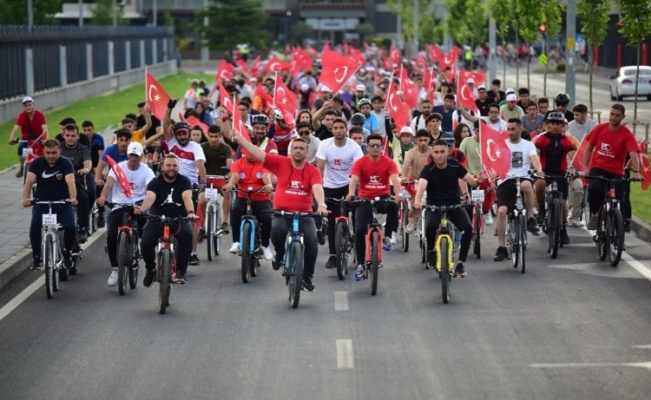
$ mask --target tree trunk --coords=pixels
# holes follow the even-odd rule
[[[527,59],[527,87],[531,92],[530,75],[530,70],[531,58],[528,54]]]
[[[515,40],[515,47],[516,75],[516,84],[514,88],[517,93],[517,91],[520,85],[519,84],[519,38],[516,32]],[[516,31],[517,33],[517,18],[516,20]]]
[[[594,119],[593,96],[593,54],[594,50],[590,46],[586,46],[589,52],[588,64],[589,78],[589,107],[591,119]]]
[[[636,77],[634,97],[634,102],[633,133],[636,134],[637,122],[637,115],[638,95],[639,73],[640,66],[641,48],[641,42],[637,42],[636,48],[637,52],[636,57]]]
[[[547,85],[547,78],[549,67],[549,60],[548,60],[545,66],[544,78],[543,85],[543,93],[544,97],[547,97],[547,91],[546,93]]]
[[[507,61],[506,57],[504,57],[502,58],[503,70],[503,75],[502,84],[505,85],[504,87],[506,87],[506,68]],[[506,51],[506,42],[504,37],[501,38],[504,54],[502,55],[507,56]]]

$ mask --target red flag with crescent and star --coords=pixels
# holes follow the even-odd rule
[[[226,61],[222,60],[218,63],[217,75],[216,76],[216,80],[220,82],[225,80],[229,80],[233,78],[234,74],[234,69],[233,65]]]
[[[129,198],[131,198],[131,191],[130,184],[124,172],[120,166],[106,153],[106,158],[110,167],[116,175],[119,184],[125,194]]]
[[[291,64],[278,58],[274,56],[268,61],[263,70],[265,72],[289,72],[291,69]]]
[[[153,115],[162,120],[169,101],[170,97],[157,80],[148,72],[146,72],[147,103]]]
[[[186,121],[191,127],[198,126],[201,128],[203,133],[206,134],[208,133],[208,125],[204,123],[195,116],[194,115],[190,115],[186,120]]]
[[[507,145],[505,140],[501,133],[488,126],[484,123],[480,123],[480,129],[481,155],[482,163],[491,174],[493,173],[497,174],[500,178],[504,179],[506,176],[510,167],[511,159],[511,152]]]
[[[398,131],[409,123],[410,112],[409,108],[405,102],[400,97],[395,89],[394,82],[392,78],[387,91],[386,104],[389,114],[393,119],[398,130]]]
[[[467,83],[468,77],[461,74],[460,73],[457,82],[457,100],[461,106],[469,110],[476,110],[477,108],[475,101],[475,97],[474,90],[469,87]]]
[[[282,112],[285,122],[292,126],[295,123],[294,118],[297,108],[297,101],[296,94],[289,90],[286,86],[279,74],[277,74],[275,79],[274,98],[274,107]]]
[[[250,76],[255,77],[258,75],[258,71],[261,63],[261,57],[259,56],[257,56],[254,60],[252,64],[249,72],[250,74]]]
[[[400,89],[403,93],[403,98],[408,107],[413,110],[418,106],[418,101],[420,92],[420,88],[412,81],[409,78],[406,70],[401,64],[400,69],[399,77],[400,81]]]
[[[220,106],[224,108],[228,113],[232,113],[233,103],[233,101],[224,87],[220,81],[218,85],[219,87],[219,96]]]
[[[650,164],[646,150],[646,144],[644,139],[639,144],[638,154],[639,160],[639,167],[640,173],[644,179],[641,183],[641,187],[643,191],[647,190],[651,184],[651,168]]]
[[[331,89],[333,93],[337,93],[356,72],[361,67],[362,63],[359,59],[355,59],[344,56],[327,48],[323,50],[322,59],[322,71],[318,81]]]

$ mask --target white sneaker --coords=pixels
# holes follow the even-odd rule
[[[398,234],[397,232],[393,232],[390,238],[391,245],[392,244],[397,244],[398,242]]]
[[[406,232],[408,233],[412,233],[416,228],[416,223],[412,222],[409,222],[406,227]]]
[[[239,242],[234,242],[231,247],[230,246],[229,252],[235,254],[239,252],[240,250],[239,246],[240,246]]]
[[[484,214],[484,223],[486,226],[490,226],[493,225],[494,222],[492,216],[490,212]]]
[[[270,261],[274,258],[273,257],[272,253],[269,247],[266,247],[262,246],[263,256],[266,261]]]
[[[117,285],[118,281],[118,269],[116,268],[112,268],[112,272],[108,280],[108,286],[110,287],[114,287]]]
[[[568,223],[567,225],[571,227],[580,227],[584,226],[584,224],[579,218],[571,217],[569,218],[568,219]]]

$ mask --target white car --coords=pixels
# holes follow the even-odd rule
[[[617,75],[610,76],[610,94],[611,100],[621,101],[624,96],[633,96],[635,92],[636,66],[627,66],[619,68]],[[638,96],[646,96],[651,102],[651,66],[642,66],[641,64],[639,72]]]

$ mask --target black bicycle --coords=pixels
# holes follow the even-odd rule
[[[242,192],[247,194],[246,213],[242,216],[240,226],[240,239],[241,271],[241,276],[243,283],[248,283],[250,277],[256,277],[256,269],[260,264],[259,260],[262,256],[260,224],[254,215],[251,207],[252,203],[251,197],[254,193],[263,192],[263,189],[254,190],[250,187],[246,190],[235,188],[235,192]]]
[[[568,176],[564,175],[553,175],[545,174],[545,179],[549,181],[545,189],[545,193],[546,215],[542,225],[543,232],[547,234],[548,238],[548,251],[552,259],[557,258],[559,247],[563,247],[560,235],[563,223],[563,210],[562,206],[561,193],[558,188],[558,181],[568,180]]]
[[[516,186],[516,196],[515,207],[507,213],[506,235],[507,243],[510,247],[511,256],[513,268],[521,267],[521,273],[526,273],[526,260],[525,256],[527,244],[527,227],[526,210],[523,199],[521,189],[521,182],[524,177],[519,177],[507,176],[507,179],[514,179]]]
[[[137,218],[134,213],[134,204],[129,204],[105,202],[115,213],[116,208],[122,208],[126,211],[123,214],[122,223],[118,226],[117,245],[118,277],[118,290],[120,295],[125,295],[129,288],[134,289],[137,287],[140,254],[139,245],[139,231]]]
[[[354,234],[350,232],[351,227],[348,216],[349,212],[347,203],[345,199],[329,198],[325,198],[326,202],[330,202],[338,204],[339,208],[339,216],[335,218],[335,250],[337,275],[339,280],[344,280],[348,273],[348,262],[354,243]]]

